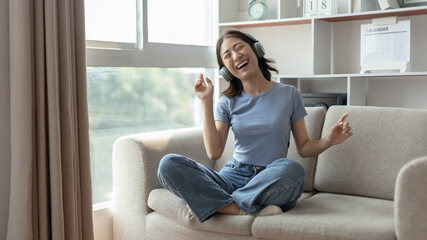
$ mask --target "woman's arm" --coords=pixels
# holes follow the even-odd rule
[[[348,115],[349,114],[343,114],[339,120],[330,130],[328,135],[319,140],[311,140],[308,135],[306,128],[305,122],[303,118],[292,124],[292,130],[295,141],[298,154],[302,157],[310,157],[315,156],[321,153],[330,147],[341,143],[347,139],[348,137],[352,136],[351,128],[348,122],[344,122]]]
[[[213,112],[213,86],[211,80],[208,78],[206,78],[206,84],[203,80],[203,76],[201,73],[199,77],[194,86],[195,92],[197,97],[201,100],[202,104],[203,112],[203,138],[206,151],[209,158],[215,160],[221,157],[224,150],[228,134],[229,128],[229,124],[224,122],[220,121],[215,122]]]

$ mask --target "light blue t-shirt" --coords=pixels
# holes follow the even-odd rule
[[[240,95],[230,98],[223,96],[219,101],[214,115],[215,121],[222,121],[228,123],[235,135],[234,144],[235,151],[233,157],[238,161],[243,163],[261,166],[266,166],[275,160],[286,157],[287,155],[290,137],[291,124],[299,120],[307,115],[302,101],[300,92],[293,86],[274,82],[273,86],[266,92],[259,95],[249,95],[243,92]]]

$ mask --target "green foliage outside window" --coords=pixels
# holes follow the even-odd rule
[[[193,90],[193,85],[201,69],[193,69],[193,71],[182,71],[182,69],[156,68],[112,67],[87,67],[90,132],[91,162],[93,193],[93,204],[111,200],[112,184],[112,147],[116,139],[121,136],[144,132],[189,127],[196,125],[194,115],[195,98]]]

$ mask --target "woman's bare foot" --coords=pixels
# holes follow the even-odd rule
[[[264,208],[259,212],[253,215],[258,216],[263,216],[279,214],[283,213],[283,212],[281,208],[275,205],[270,205]]]
[[[239,214],[241,210],[236,203],[232,203],[232,204],[226,206],[218,210],[217,212],[228,215],[237,215]]]
[[[247,213],[240,209],[236,203],[232,203],[232,204],[226,206],[218,210],[217,212],[228,215],[249,215],[260,216],[273,215],[283,213],[282,209],[279,207],[275,205],[270,205],[262,209],[260,212],[252,214]]]

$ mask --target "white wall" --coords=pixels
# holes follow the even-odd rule
[[[9,207],[10,185],[10,161],[11,157],[10,150],[10,113],[9,74],[9,17],[8,8],[9,10],[8,0],[0,0],[0,239],[5,239],[6,237]]]

